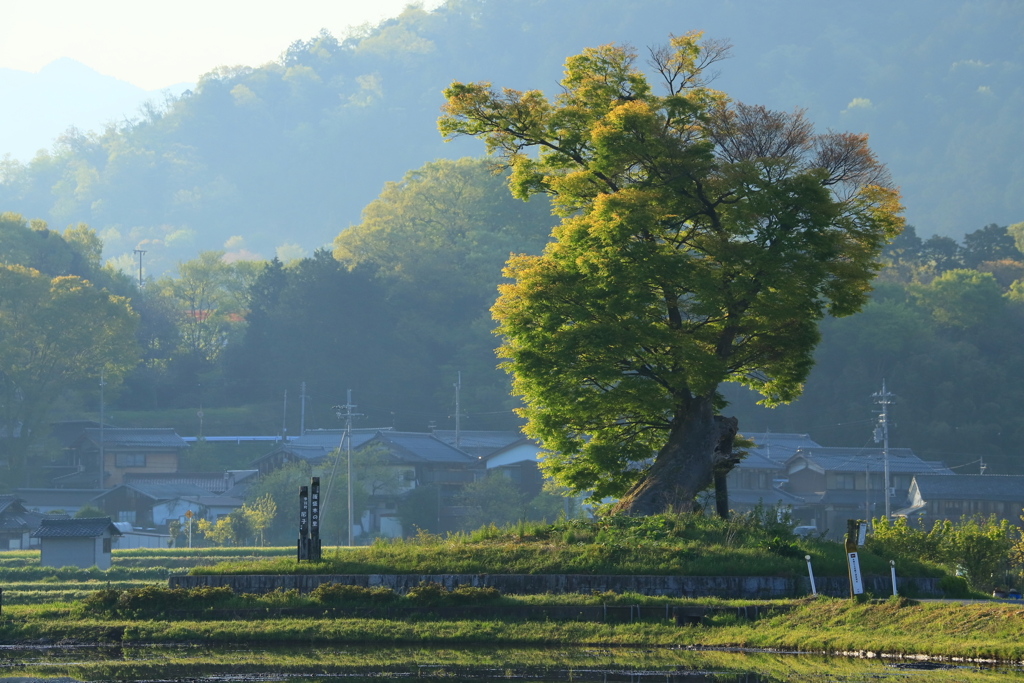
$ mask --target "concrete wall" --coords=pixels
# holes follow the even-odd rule
[[[173,576],[168,579],[170,588],[191,588],[203,586],[230,586],[235,593],[265,593],[277,590],[297,589],[305,594],[324,582],[367,587],[385,586],[401,593],[423,582],[433,581],[450,589],[460,585],[496,588],[506,594],[581,593],[613,591],[617,593],[632,592],[652,596],[687,597],[716,597],[742,599],[763,599],[798,597],[811,593],[807,577],[703,577],[681,576],[556,575],[445,574],[437,575],[204,575]],[[897,579],[902,591],[924,597],[941,595],[937,579]],[[820,594],[842,597],[848,596],[848,581],[846,577],[816,577],[816,586]],[[880,597],[891,595],[891,579],[886,576],[866,576],[865,589]]]

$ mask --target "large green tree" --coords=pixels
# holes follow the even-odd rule
[[[45,429],[49,409],[62,392],[87,381],[99,383],[101,374],[108,385],[116,385],[137,362],[138,352],[134,335],[137,317],[124,298],[111,295],[77,276],[48,277],[24,266],[0,266],[0,429],[0,443],[4,444],[12,477],[4,483],[20,485],[24,483],[28,445]]]
[[[488,83],[450,85],[439,126],[444,136],[477,135],[512,168],[510,185],[516,197],[548,192],[563,219],[544,255],[512,257],[505,272],[515,283],[504,285],[493,312],[505,341],[500,351],[526,404],[527,430],[552,452],[543,465],[558,481],[594,497],[619,496],[617,510],[633,514],[693,509],[696,495],[715,482],[724,494],[725,473],[736,463],[730,449],[738,424],[718,414],[725,404],[718,385],[731,379],[757,390],[768,405],[798,397],[819,337],[817,323],[826,314],[849,315],[863,306],[882,246],[901,231],[899,196],[861,134],[815,133],[800,111],[782,113],[737,103],[709,87],[708,68],[727,54],[728,45],[688,33],[653,51],[649,62],[665,93],[656,95],[629,48],[607,45],[567,59],[561,94],[551,101],[538,91],[493,90]],[[728,514],[724,495],[719,497],[719,514]]]

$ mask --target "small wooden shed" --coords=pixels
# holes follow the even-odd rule
[[[111,566],[111,553],[113,538],[122,534],[107,516],[95,518],[65,519],[43,519],[38,529],[33,532],[32,537],[40,539],[41,565],[54,567],[73,566],[88,568],[94,566],[105,570]]]

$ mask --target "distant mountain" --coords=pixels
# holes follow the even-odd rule
[[[164,91],[176,96],[193,86],[184,82],[156,91],[148,91],[110,76],[106,76],[75,60],[64,57],[49,63],[36,73],[0,68],[0,93],[5,104],[0,110],[0,156],[7,154],[26,163],[41,149],[50,150],[55,139],[72,126],[82,130],[102,130],[108,122],[137,117],[141,106],[150,99],[162,103]]]
[[[1004,225],[1024,219],[1024,77],[1024,3],[1001,0],[872,0],[846,4],[801,0],[449,0],[433,12],[413,7],[374,28],[339,41],[326,34],[292,44],[279,61],[256,68],[220,68],[205,76],[190,93],[127,124],[116,107],[107,116],[123,122],[107,134],[67,136],[48,159],[0,168],[0,208],[44,218],[59,226],[84,220],[100,232],[108,255],[130,264],[132,247],[147,248],[147,267],[157,273],[203,249],[223,247],[264,257],[312,251],[358,220],[360,210],[379,193],[384,183],[434,158],[482,154],[482,145],[470,139],[444,145],[435,130],[442,89],[453,80],[483,80],[518,89],[539,88],[554,96],[564,59],[587,46],[616,42],[636,45],[642,63],[646,46],[663,43],[669,34],[704,28],[708,37],[731,39],[735,47],[717,85],[735,99],[778,109],[804,108],[819,128],[865,132],[903,191],[908,220],[926,237],[934,233],[957,237],[991,223]]]

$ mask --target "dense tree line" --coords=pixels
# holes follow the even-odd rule
[[[769,411],[755,406],[751,397],[738,388],[729,392],[743,429],[805,432],[824,445],[871,446],[875,419],[871,397],[885,378],[888,389],[897,395],[897,402],[891,410],[895,424],[891,431],[893,445],[913,448],[921,457],[962,467],[960,473],[978,473],[982,458],[992,473],[1024,473],[1020,444],[1024,441],[1024,417],[1020,410],[1024,397],[1024,252],[1024,223],[1007,227],[991,224],[966,235],[962,243],[941,236],[922,240],[911,226],[882,254],[885,262],[871,300],[862,313],[845,319],[828,319],[823,324],[823,340],[815,356],[816,365],[809,378],[803,396],[793,404]]]
[[[539,253],[553,221],[545,201],[523,203],[509,197],[504,177],[492,175],[483,161],[428,164],[385,189],[357,227],[339,234],[334,251],[287,263],[228,264],[220,254],[206,254],[182,263],[180,272],[162,279],[149,279],[140,291],[134,279],[99,265],[99,238],[84,226],[73,226],[63,234],[18,216],[5,215],[0,225],[0,262],[37,269],[49,278],[74,276],[125,300],[138,320],[133,336],[141,359],[118,388],[117,373],[106,375],[108,404],[113,411],[197,405],[226,406],[279,401],[287,388],[294,417],[300,382],[308,382],[307,426],[337,425],[332,408],[352,388],[366,424],[415,429],[452,423],[455,372],[462,369],[464,428],[515,428],[508,378],[496,368],[490,309],[508,252]],[[1024,472],[1019,451],[1024,425],[1019,410],[1024,369],[1023,226],[989,226],[969,233],[960,243],[943,237],[922,238],[910,227],[883,252],[884,265],[865,311],[844,319],[827,319],[803,397],[792,405],[766,410],[736,387],[725,391],[743,431],[804,431],[825,445],[870,445],[874,418],[870,396],[885,380],[899,399],[894,407],[893,445],[911,447],[924,457],[958,465],[984,458],[991,472]],[[98,405],[98,368],[91,377],[69,381],[48,414],[51,419],[95,416]],[[458,214],[417,222],[410,218],[447,206],[456,206]],[[206,356],[202,346],[185,343],[207,335],[219,340]],[[204,276],[213,284],[206,304],[195,297]],[[189,333],[188,326],[207,323],[213,330]],[[276,419],[263,433],[280,431]],[[958,471],[977,471],[977,462]]]

